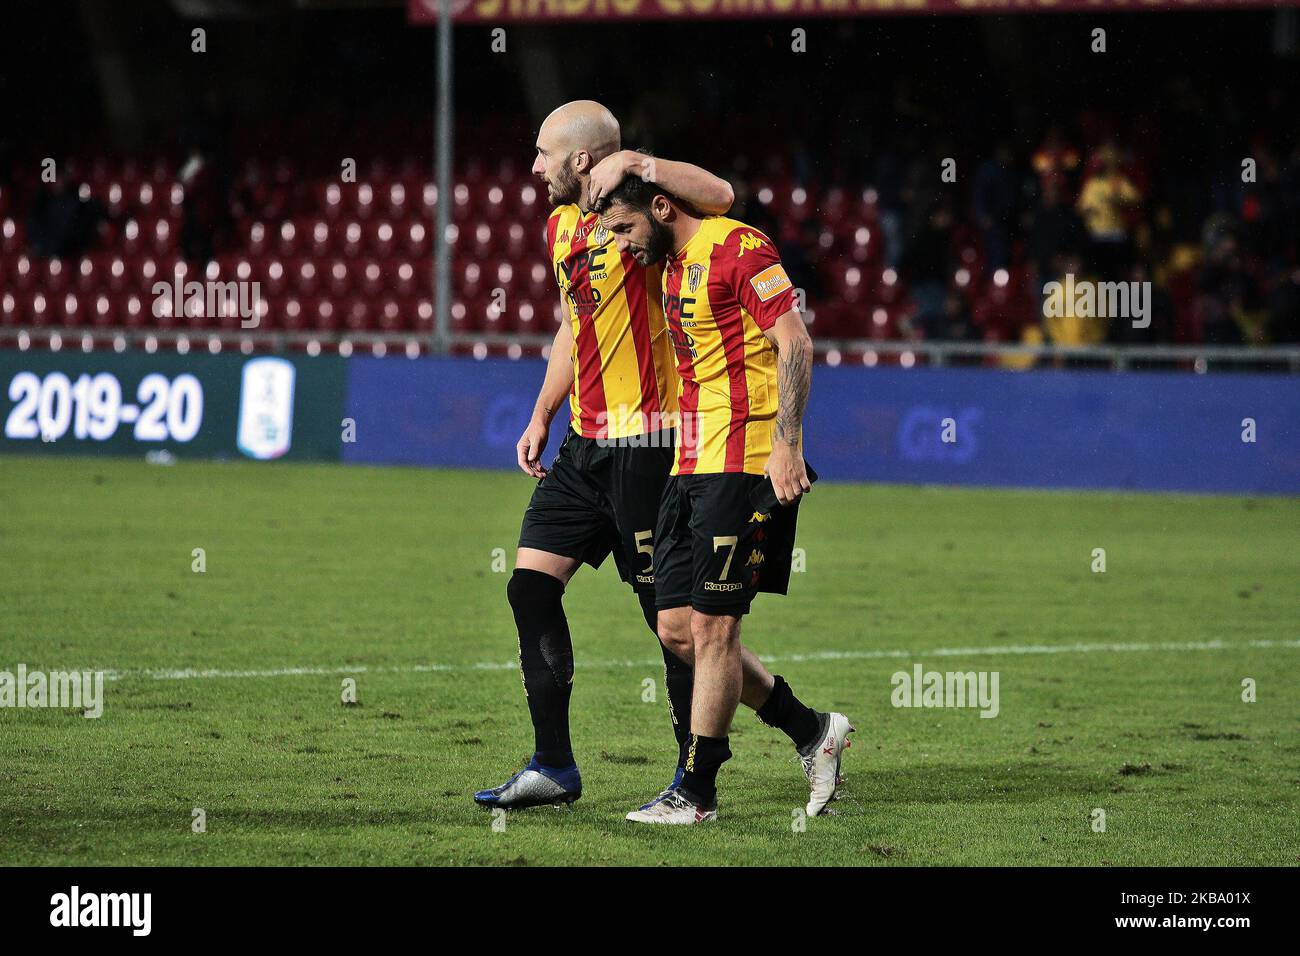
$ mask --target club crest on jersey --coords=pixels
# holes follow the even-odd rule
[[[605,244],[609,237],[609,233],[603,225],[598,225],[591,236],[590,245],[595,246],[601,246]]]
[[[750,231],[741,236],[737,258],[742,257],[746,251],[759,249],[765,245],[765,240]]]
[[[696,291],[702,279],[704,271],[703,264],[695,263],[688,267],[687,272],[687,282],[689,290],[692,294]]]

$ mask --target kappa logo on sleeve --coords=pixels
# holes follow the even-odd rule
[[[764,270],[750,279],[751,285],[760,300],[765,302],[793,286],[781,263],[777,263]]]
[[[765,244],[764,239],[760,236],[756,235],[752,230],[742,235],[739,242],[739,249],[737,254],[737,258],[743,257],[746,251],[761,249]]]

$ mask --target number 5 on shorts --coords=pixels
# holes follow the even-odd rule
[[[738,535],[732,535],[728,536],[715,536],[713,539],[714,551],[716,554],[720,547],[726,546],[730,549],[728,555],[724,564],[720,580],[724,580],[728,578],[730,568],[738,540]]]
[[[648,561],[646,569],[646,573],[653,572],[653,530],[634,532],[634,538],[637,551],[648,555]]]

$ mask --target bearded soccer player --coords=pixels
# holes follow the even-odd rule
[[[811,382],[812,344],[795,304],[794,290],[770,239],[758,230],[723,216],[702,215],[659,185],[628,177],[595,204],[603,227],[613,234],[618,251],[648,268],[666,261],[662,278],[664,309],[678,364],[682,434],[656,525],[654,560],[660,639],[695,668],[689,733],[676,785],[626,818],[643,823],[692,824],[716,819],[718,770],[730,756],[728,731],[737,706],[746,696],[739,626],[758,591],[787,592],[798,503],[811,486],[802,452],[802,420]],[[797,745],[813,791],[806,812],[816,815],[836,793],[841,755],[853,728],[843,714],[809,712]],[[768,480],[776,502],[764,501]]]
[[[628,176],[662,183],[700,210],[724,212],[733,201],[729,184],[696,167],[620,150],[620,129],[613,115],[598,103],[577,100],[554,111],[540,128],[533,172],[545,181],[554,210],[547,223],[547,242],[566,315],[552,345],[547,373],[530,423],[516,447],[519,467],[539,482],[525,514],[508,598],[517,624],[522,675],[536,740],[530,764],[502,785],[474,795],[480,805],[512,809],[576,801],[582,789],[569,735],[568,715],[574,669],[572,644],[562,602],[566,586],[583,562],[597,567],[612,553],[621,576],[636,592],[648,627],[656,631],[654,532],[661,493],[672,465],[677,407],[676,373],[661,304],[660,267],[647,267],[619,249],[590,208],[593,198]],[[746,700],[766,723],[780,728],[797,742],[816,728],[818,718],[746,650],[744,657]],[[689,734],[692,681],[690,664],[663,644],[669,711],[682,760]],[[567,396],[572,424],[549,471],[540,464],[551,423]],[[683,771],[681,759],[668,793],[677,785]]]

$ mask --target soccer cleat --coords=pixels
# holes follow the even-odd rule
[[[576,764],[563,768],[551,768],[540,765],[534,756],[525,768],[498,787],[477,792],[474,797],[475,802],[485,808],[521,809],[545,805],[568,805],[580,798],[582,791],[581,778]]]
[[[657,824],[688,825],[716,820],[716,801],[712,807],[699,804],[677,785],[636,811],[628,812],[626,819],[633,822]]]
[[[638,811],[646,811],[665,798],[670,792],[674,790],[680,785],[684,771],[679,765],[676,769],[674,777],[669,787],[664,789],[656,798],[640,807]]]
[[[800,760],[810,786],[810,798],[805,810],[808,816],[819,815],[828,803],[836,798],[836,788],[842,781],[839,771],[842,752],[851,745],[847,735],[856,730],[844,715],[837,713],[829,713],[825,734],[808,754],[800,753]]]

